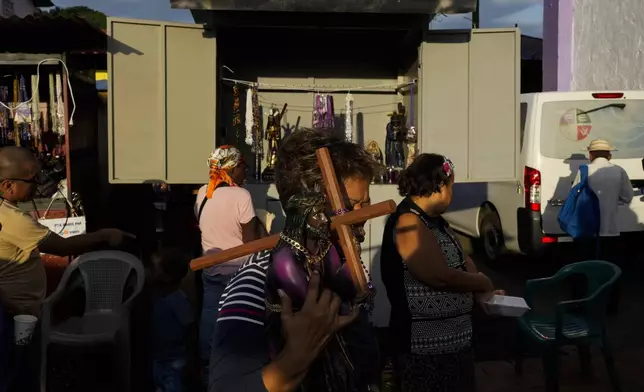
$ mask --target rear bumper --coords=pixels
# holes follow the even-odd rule
[[[517,227],[519,248],[522,253],[529,255],[539,254],[542,253],[556,244],[556,241],[544,241],[544,235],[542,230],[541,211],[532,211],[525,208],[517,208]]]

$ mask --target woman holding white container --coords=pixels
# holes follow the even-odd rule
[[[504,294],[501,290],[496,290],[488,277],[478,272],[472,261],[465,253],[447,222],[441,216],[451,204],[454,179],[454,166],[448,158],[435,154],[421,154],[401,175],[399,182],[399,191],[405,198],[399,205],[396,212],[390,216],[385,227],[382,251],[381,275],[392,307],[390,321],[391,348],[397,379],[403,392],[470,392],[476,389],[472,340],[471,312],[475,301],[485,303],[493,294]]]

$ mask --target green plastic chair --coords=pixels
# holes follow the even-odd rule
[[[535,314],[534,309],[528,312],[518,320],[517,347],[517,355],[515,359],[515,370],[518,375],[522,375],[522,362],[524,350],[529,345],[541,348],[546,384],[546,391],[555,392],[559,390],[559,347],[573,345],[578,346],[582,370],[586,376],[591,372],[589,347],[594,344],[600,347],[604,357],[612,387],[615,392],[621,391],[606,333],[607,308],[610,295],[621,273],[621,269],[614,264],[605,261],[591,260],[568,265],[562,268],[553,277],[530,280],[525,285],[525,301],[533,309],[535,293],[561,286],[564,280],[572,275],[584,275],[587,283],[586,291],[581,299],[562,301],[557,303],[553,313],[547,316]]]

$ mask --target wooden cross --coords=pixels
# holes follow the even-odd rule
[[[383,202],[335,216],[331,218],[331,228],[337,231],[341,247],[359,298],[367,293],[368,287],[365,272],[360,261],[357,245],[350,225],[367,221],[367,220],[393,213],[397,207],[392,199]],[[203,256],[191,261],[191,270],[198,270],[221,264],[234,259],[266,250],[271,249],[276,246],[279,240],[279,235],[273,235],[219,252]],[[317,160],[322,174],[327,196],[333,210],[338,211],[345,211],[345,205],[339,183],[335,173],[330,155],[327,148],[321,148],[316,151]]]

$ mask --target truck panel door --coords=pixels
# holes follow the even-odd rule
[[[461,182],[475,182],[516,180],[519,176],[519,106],[520,84],[520,34],[518,29],[477,29],[454,31],[432,31],[427,34],[420,48],[420,127],[421,147],[423,152],[434,152],[448,155],[456,165],[456,181]]]
[[[150,181],[161,180],[171,183],[201,183],[207,175],[206,160],[215,145],[216,81],[217,74],[216,59],[216,40],[199,25],[116,18],[108,18],[108,76],[108,151],[109,179],[111,183],[142,183]]]

